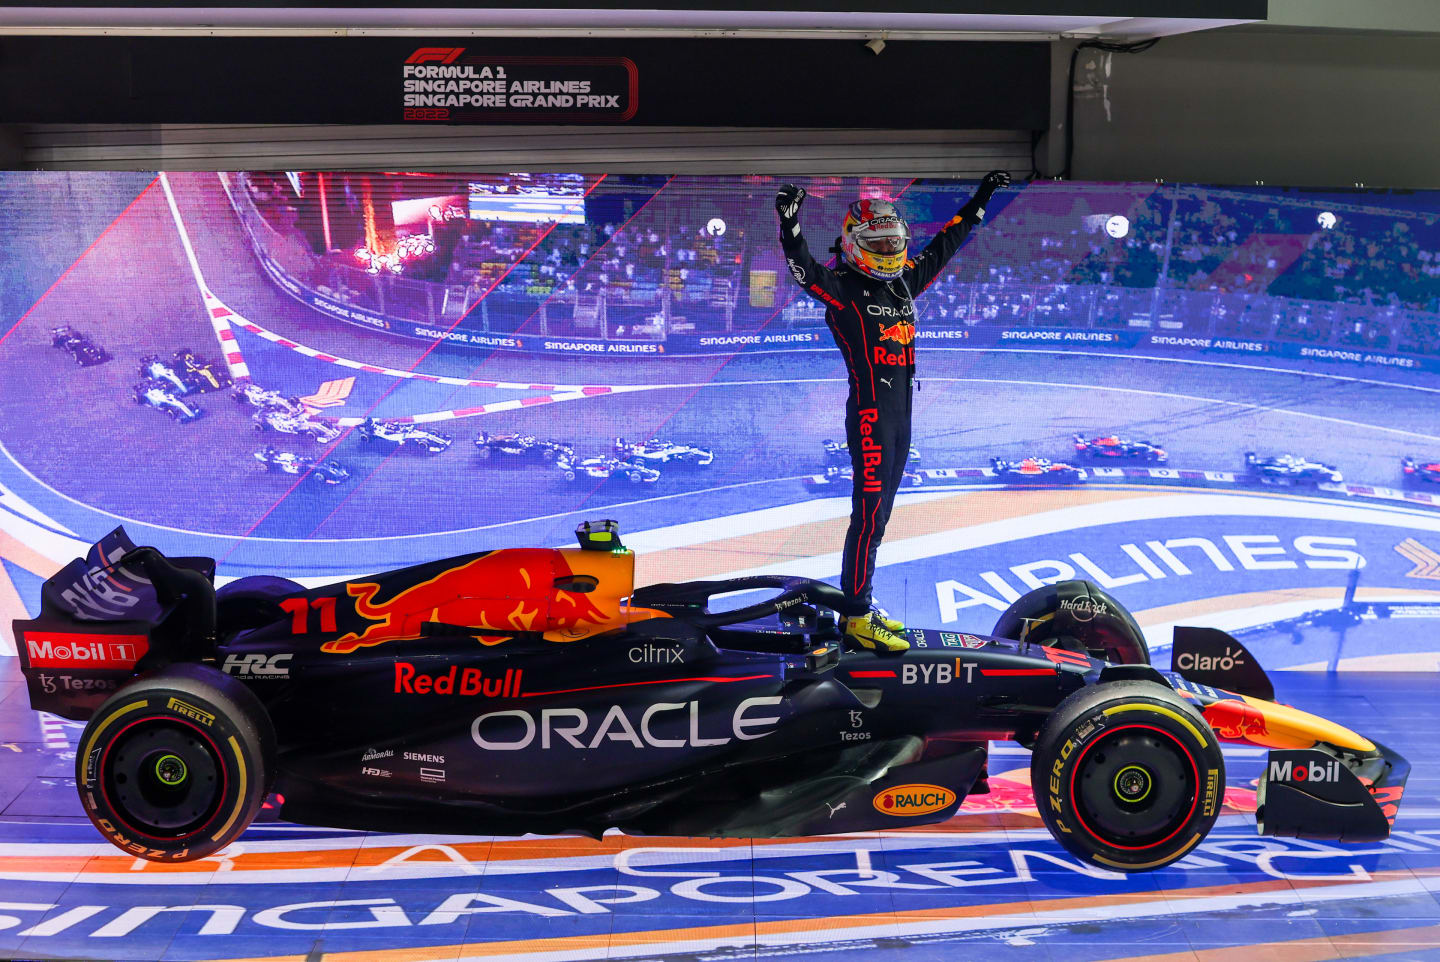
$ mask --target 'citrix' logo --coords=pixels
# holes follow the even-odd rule
[[[1310,782],[1337,782],[1340,778],[1340,762],[1336,760],[1322,765],[1312,762],[1295,764],[1288,760],[1281,762],[1272,760],[1269,765],[1269,779],[1279,781]]]

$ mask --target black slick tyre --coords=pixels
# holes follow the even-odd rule
[[[283,598],[303,593],[306,589],[296,582],[281,577],[266,575],[256,575],[238,579],[216,590],[216,626],[222,637],[229,638],[241,631],[263,626],[287,616],[278,605]]]
[[[76,785],[85,812],[97,829],[118,848],[149,861],[179,862],[201,859],[225,847],[247,828],[261,807],[274,768],[275,736],[262,704],[243,684],[211,667],[194,664],[177,664],[131,682],[101,705],[83,731],[76,759]]]
[[[1089,686],[1064,699],[1047,720],[1034,745],[1031,764],[1032,786],[1043,822],[1062,846],[1087,863],[1123,873],[1156,869],[1182,858],[1208,834],[1218,817],[1224,790],[1224,764],[1218,741],[1204,718],[1172,689],[1151,681],[1116,681]]]

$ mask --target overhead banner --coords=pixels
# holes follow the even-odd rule
[[[879,56],[855,40],[517,39],[50,37],[9,37],[0,42],[0,96],[8,123],[467,124],[597,124],[934,129],[1039,130],[1048,124],[1049,49],[1044,42],[891,42]],[[891,81],[856,83],[879,73]]]

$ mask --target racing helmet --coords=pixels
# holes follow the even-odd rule
[[[892,202],[865,198],[850,204],[843,224],[840,241],[841,252],[847,262],[863,273],[881,280],[892,280],[900,276],[906,264],[910,233],[907,225]]]

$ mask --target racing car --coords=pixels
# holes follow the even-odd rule
[[[822,474],[808,476],[803,479],[804,486],[813,490],[826,488],[832,485],[841,484],[850,485],[853,481],[853,468],[849,466],[841,467],[833,465],[826,467]],[[919,472],[904,471],[901,485],[908,487],[918,487],[924,483],[924,478]]]
[[[165,413],[173,419],[184,422],[195,420],[203,414],[203,408],[183,400],[173,393],[168,383],[157,381],[151,381],[133,386],[133,397],[136,404],[149,406]]]
[[[1003,480],[1032,483],[1077,483],[1086,481],[1089,474],[1085,470],[1062,462],[1054,462],[1048,459],[1032,457],[1016,460],[1007,460],[995,457],[990,460],[995,475]]]
[[[79,366],[92,366],[104,363],[112,359],[112,355],[84,334],[67,325],[57,327],[52,330],[52,346],[67,351]]]
[[[427,430],[415,424],[366,418],[356,429],[361,441],[388,446],[392,449],[410,448],[434,455],[449,449],[454,439],[448,435]]]
[[[316,420],[305,413],[296,414],[277,408],[257,410],[251,418],[256,431],[263,432],[270,430],[289,435],[307,435],[321,443],[328,443],[338,438],[342,430],[336,425]]]
[[[1244,460],[1247,473],[1253,477],[1264,479],[1277,479],[1313,483],[1340,483],[1344,476],[1335,466],[1312,461],[1290,454],[1284,454],[1262,457],[1253,452],[1245,452]]]
[[[139,371],[141,377],[147,380],[157,382],[181,396],[191,393],[192,389],[176,368],[157,355],[152,354],[141,358]]]
[[[634,587],[634,559],[613,522],[582,523],[578,547],[493,549],[313,588],[262,574],[214,588],[212,559],[167,557],[115,530],[43,584],[39,616],[13,623],[31,708],[86,722],[75,752],[76,785],[85,813],[103,836],[133,857],[178,864],[220,852],[245,830],[271,791],[288,821],[382,832],[600,835],[613,828],[634,835],[766,838],[896,830],[950,819],[968,794],[985,794],[990,741],[1013,741],[1031,751],[1031,776],[1041,818],[1059,843],[1087,864],[1122,873],[1161,868],[1195,850],[1219,816],[1226,783],[1221,741],[1270,751],[1257,789],[1260,834],[1369,843],[1389,836],[1410,769],[1401,754],[1349,728],[1275,701],[1273,683],[1242,644],[1213,628],[1176,628],[1171,671],[1154,667],[1136,621],[1104,590],[1080,580],[1042,587],[1016,600],[987,635],[911,628],[903,656],[846,649],[835,619],[841,592],[819,581],[774,575]]]
[[[1421,462],[1412,457],[1405,457],[1401,460],[1402,471],[1406,478],[1436,483],[1440,483],[1440,461]]]
[[[1108,435],[1089,439],[1078,433],[1073,436],[1074,447],[1077,455],[1099,458],[1115,458],[1160,463],[1165,463],[1168,459],[1168,454],[1163,448],[1149,441],[1127,439],[1116,435]]]
[[[288,397],[276,391],[266,390],[247,379],[237,384],[232,394],[237,403],[261,410],[276,409],[295,416],[304,415],[305,409],[298,397]]]
[[[579,460],[569,456],[559,456],[554,463],[568,482],[587,477],[604,480],[612,478],[623,478],[633,483],[656,483],[662,476],[659,471],[649,467],[635,464],[608,457],[597,457]]]
[[[615,458],[640,466],[677,463],[710,466],[714,460],[713,450],[658,439],[628,441],[622,437],[616,437],[612,449]]]
[[[173,358],[178,374],[190,390],[203,393],[220,390],[231,384],[231,376],[226,368],[201,359],[192,349],[184,348],[174,352]]]
[[[483,431],[473,440],[480,458],[488,458],[497,452],[505,455],[551,461],[561,458],[573,459],[574,451],[572,446],[556,441],[537,438],[533,435],[503,434],[492,435]]]
[[[275,449],[268,446],[254,453],[254,458],[264,466],[267,471],[278,471],[287,474],[311,478],[318,483],[329,484],[339,484],[349,479],[350,473],[343,465],[333,460],[322,461]]]
[[[827,458],[831,463],[841,465],[850,465],[851,461],[848,448],[848,442],[843,440],[839,441],[826,439],[821,442]],[[907,463],[918,463],[922,459],[918,447],[910,445]]]

